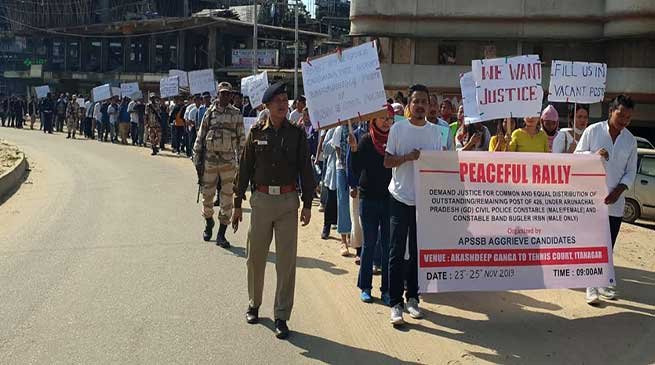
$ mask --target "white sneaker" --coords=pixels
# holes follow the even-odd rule
[[[401,304],[396,304],[396,305],[392,307],[390,321],[392,325],[400,325],[404,324],[403,315],[403,309]]]
[[[609,300],[613,300],[617,299],[617,295],[616,290],[614,286],[610,286],[608,287],[604,287],[598,288],[598,293],[602,299]]]
[[[598,304],[600,301],[598,292],[598,288],[587,288],[586,293],[586,300],[587,304],[593,305],[594,304]]]
[[[415,319],[419,319],[423,317],[423,315],[418,305],[418,301],[414,298],[410,298],[407,302],[406,306],[407,310],[411,317]]]

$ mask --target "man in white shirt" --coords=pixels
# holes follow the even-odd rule
[[[102,118],[101,112],[102,102],[95,102],[93,109],[93,113],[91,138],[94,139],[95,130],[100,125],[97,123],[101,123],[101,116]]]
[[[297,125],[299,120],[302,116],[302,112],[306,106],[306,99],[305,97],[301,95],[295,101],[295,109],[291,112],[289,116],[289,120],[292,124]]]
[[[391,322],[394,326],[403,324],[403,292],[406,284],[406,295],[407,301],[406,308],[412,318],[421,318],[422,314],[418,306],[418,287],[416,213],[415,204],[414,171],[413,161],[418,160],[420,156],[421,150],[441,150],[443,145],[439,128],[436,124],[428,123],[425,118],[429,107],[429,91],[424,85],[413,85],[409,91],[409,106],[411,114],[411,120],[403,120],[394,124],[389,132],[384,163],[385,168],[392,168],[392,177],[389,187],[390,197],[390,235],[389,270],[389,289],[391,312]],[[410,260],[406,262],[404,258],[408,247]]]
[[[133,99],[129,102],[127,110],[130,116],[130,134],[132,138],[132,144],[137,146],[138,140],[138,116],[136,108],[137,101]]]
[[[109,116],[110,128],[110,135],[112,143],[116,143],[117,139],[117,133],[116,128],[118,124],[119,104],[118,106],[119,100],[118,96],[112,96],[110,105],[107,110]]]
[[[576,148],[575,153],[596,153],[602,156],[606,172],[606,182],[609,193],[604,202],[608,205],[611,239],[613,248],[620,230],[625,204],[625,198],[623,194],[633,184],[636,177],[637,165],[637,142],[633,135],[625,128],[630,124],[635,103],[628,97],[624,95],[619,95],[610,103],[610,120],[597,123],[587,128],[584,132]],[[603,288],[587,288],[586,297],[588,304],[598,304],[599,296],[605,299],[616,299],[616,294],[614,286]]]
[[[187,157],[191,158],[192,156],[193,145],[195,142],[197,135],[197,127],[201,122],[198,118],[198,111],[202,103],[201,95],[197,94],[193,96],[193,103],[188,106],[185,113],[185,119],[187,127],[187,136],[188,134],[186,151],[187,153]]]

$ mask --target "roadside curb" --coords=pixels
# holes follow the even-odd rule
[[[24,153],[21,152],[21,157],[20,161],[11,168],[11,169],[0,176],[0,204],[7,200],[18,188],[22,183],[24,177],[29,165]]]

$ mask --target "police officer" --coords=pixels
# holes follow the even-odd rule
[[[75,139],[75,135],[78,121],[80,120],[80,107],[76,100],[77,96],[73,95],[71,100],[68,104],[66,113],[67,139],[71,138]]]
[[[263,95],[263,100],[270,112],[269,116],[251,129],[241,156],[239,170],[235,186],[234,211],[232,222],[235,233],[242,218],[241,203],[251,182],[254,190],[250,201],[252,210],[247,245],[247,258],[249,305],[246,317],[248,323],[253,324],[258,322],[258,310],[262,302],[265,269],[270,243],[275,232],[277,285],[275,300],[275,327],[276,337],[282,339],[288,337],[289,331],[286,322],[290,317],[294,300],[299,202],[296,183],[300,177],[303,204],[300,219],[304,227],[310,222],[313,193],[316,185],[310,160],[310,154],[306,134],[302,128],[290,123],[286,117],[288,110],[288,99],[285,84],[279,82],[269,87]]]
[[[159,151],[159,147],[161,139],[161,135],[162,131],[161,126],[161,120],[162,116],[159,96],[154,93],[149,93],[149,102],[146,108],[145,119],[145,123],[148,129],[149,140],[152,148],[152,152],[151,155],[156,155]]]
[[[217,245],[226,248],[230,248],[230,243],[225,237],[226,230],[232,216],[233,202],[233,187],[237,166],[237,157],[245,143],[244,127],[243,118],[240,111],[230,104],[232,88],[228,82],[221,82],[218,87],[218,97],[215,103],[207,110],[203,117],[194,146],[194,163],[202,184],[203,206],[202,214],[206,221],[206,225],[203,235],[204,241],[209,241],[212,236],[212,231],[215,224],[213,218],[214,211],[213,207],[214,197],[218,180],[221,179],[219,219],[220,224],[217,237]]]

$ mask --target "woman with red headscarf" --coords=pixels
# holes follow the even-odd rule
[[[368,303],[372,302],[371,292],[372,286],[373,264],[376,244],[380,243],[382,273],[381,278],[381,299],[385,304],[389,305],[388,282],[388,263],[390,224],[388,187],[392,176],[391,169],[384,168],[384,158],[388,135],[394,118],[394,110],[391,105],[387,105],[388,116],[374,119],[369,126],[369,132],[362,137],[358,144],[354,137],[350,134],[349,142],[351,149],[351,173],[359,182],[360,214],[364,240],[361,256],[360,269],[358,279],[358,286],[361,290],[360,299]]]

